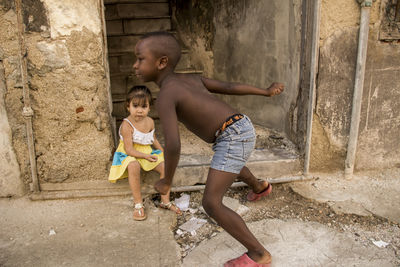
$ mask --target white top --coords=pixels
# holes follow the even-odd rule
[[[147,133],[144,133],[136,129],[130,121],[126,118],[123,120],[126,121],[131,125],[134,130],[133,132],[132,139],[133,143],[135,143],[143,145],[149,145],[153,144],[154,140],[154,128],[151,132]],[[120,126],[119,133],[120,139],[123,140],[123,138],[120,132],[121,128]]]

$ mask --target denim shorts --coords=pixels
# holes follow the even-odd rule
[[[244,166],[255,146],[255,133],[254,128],[250,120],[246,115],[244,117],[228,127],[216,138],[212,148],[215,153],[211,162],[211,168],[222,171],[238,174]]]

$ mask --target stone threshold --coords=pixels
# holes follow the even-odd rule
[[[115,183],[110,183],[105,176],[103,180],[93,180],[65,183],[44,183],[40,184],[40,192],[31,194],[30,197],[33,200],[42,200],[95,197],[118,196],[131,195],[127,179],[123,179]],[[301,177],[294,179],[302,180],[301,175],[300,160],[295,153],[287,150],[271,149],[256,149],[252,154],[246,166],[253,172],[256,177],[267,180],[272,183],[286,181],[281,177]],[[173,192],[179,191],[179,188],[191,188],[192,185],[205,184],[212,155],[190,154],[182,154],[181,158],[175,174]],[[158,178],[157,172],[142,172],[142,191],[143,195],[147,195],[156,193],[153,187]]]

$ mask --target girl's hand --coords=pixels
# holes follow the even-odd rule
[[[266,95],[271,97],[272,96],[279,95],[284,89],[284,85],[280,83],[272,83],[270,87],[267,89],[265,90],[267,90],[267,94]]]
[[[156,162],[158,159],[159,158],[155,155],[146,155],[145,159],[151,162]]]

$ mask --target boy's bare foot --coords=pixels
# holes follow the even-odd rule
[[[167,194],[169,192],[170,186],[166,181],[165,179],[161,179],[159,180],[155,183],[154,187],[156,191],[163,195]]]
[[[249,251],[247,254],[252,260],[260,264],[267,264],[271,263],[272,259],[271,254],[267,251],[264,252],[260,254],[260,253],[253,252],[253,253]]]
[[[259,180],[257,185],[254,189],[253,187],[253,192],[258,194],[259,193],[263,192],[264,190],[268,188],[269,184],[267,181],[263,180]]]
[[[272,83],[270,87],[267,90],[267,96],[272,96],[279,95],[284,89],[284,85],[280,83]]]
[[[255,187],[248,193],[247,198],[248,201],[256,201],[268,195],[272,192],[272,185],[270,184],[266,181],[259,180],[257,186]]]

